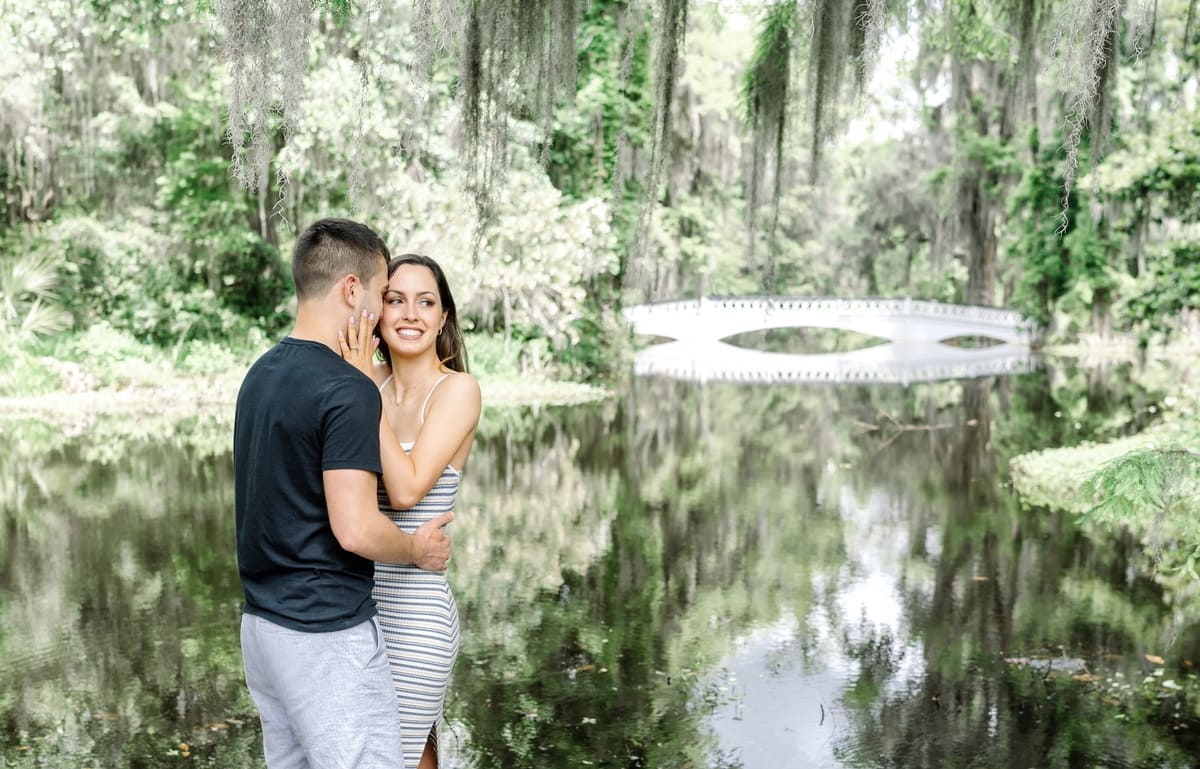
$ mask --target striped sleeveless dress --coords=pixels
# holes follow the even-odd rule
[[[453,667],[459,650],[459,619],[454,597],[443,573],[422,570],[412,565],[385,564],[376,562],[373,594],[379,622],[385,639],[400,712],[406,769],[416,769],[431,732],[435,740]],[[435,516],[453,508],[462,473],[448,465],[426,496],[411,509],[397,510],[391,507],[381,478],[377,491],[379,508],[398,526],[410,533]],[[425,409],[434,390],[448,375],[436,381],[421,406],[420,421],[423,426]],[[412,443],[402,443],[403,450],[410,451]],[[379,387],[382,392],[390,377]]]

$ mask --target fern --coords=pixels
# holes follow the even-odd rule
[[[1141,531],[1157,561],[1161,562],[1165,548],[1188,554],[1181,567],[1196,576],[1195,566],[1200,554],[1200,454],[1181,447],[1157,447],[1131,451],[1106,464],[1083,484],[1082,491],[1087,499],[1095,501],[1095,505],[1082,515],[1082,519],[1112,525],[1122,525]]]

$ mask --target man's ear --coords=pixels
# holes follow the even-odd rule
[[[341,291],[343,300],[351,307],[356,306],[358,295],[363,289],[361,284],[356,275],[349,274],[341,280]]]

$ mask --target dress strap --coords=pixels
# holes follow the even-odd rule
[[[452,372],[443,375],[436,381],[427,394],[422,404],[420,411],[420,424],[423,425],[425,416],[426,408],[431,397],[434,391],[444,380],[450,376]]]
[[[389,374],[385,380],[379,386],[379,390],[381,394],[387,385],[392,379],[393,375]]]

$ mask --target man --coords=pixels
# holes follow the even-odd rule
[[[376,484],[380,466],[381,399],[372,381],[339,356],[337,337],[349,317],[372,323],[381,309],[389,249],[369,227],[348,220],[324,219],[304,230],[295,246],[292,264],[299,309],[293,332],[251,366],[238,393],[234,432],[235,496],[238,565],[245,598],[241,638],[247,686],[261,715],[266,762],[270,769],[371,769],[403,765],[397,702],[372,598],[373,562],[412,563],[429,570],[445,570],[450,543],[440,528],[454,518],[451,512],[434,519],[410,535],[398,528],[377,509]]]

